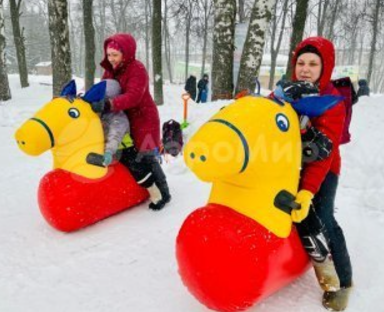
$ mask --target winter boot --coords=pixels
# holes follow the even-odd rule
[[[316,276],[320,286],[325,292],[334,292],[340,290],[340,283],[338,275],[336,271],[334,263],[330,254],[328,254],[324,261],[320,262],[313,260],[312,261]]]
[[[347,307],[349,298],[352,288],[352,286],[348,287],[345,287],[341,288],[337,291],[333,292],[327,291],[324,292],[322,303],[325,308],[330,311],[344,311]]]
[[[151,202],[149,208],[153,210],[159,210],[163,208],[171,199],[171,197],[165,175],[160,165],[157,160],[153,160],[151,164],[152,172],[154,179],[154,183],[151,187],[151,191],[148,187],[149,195],[153,194],[153,198],[151,195]]]
[[[166,181],[165,180],[161,182],[155,182],[155,184],[150,188],[154,188],[154,192],[153,196],[150,196],[151,202],[148,207],[153,210],[161,210],[171,199],[171,195],[170,195],[168,186]]]

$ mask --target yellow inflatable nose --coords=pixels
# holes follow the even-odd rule
[[[193,136],[184,149],[184,158],[187,165],[201,180],[209,182],[240,173],[246,169],[249,158],[249,149],[245,138],[239,130],[233,125],[226,121],[219,119],[213,119],[208,122]]]
[[[45,151],[49,149],[53,146],[53,138],[52,134],[48,128],[40,123],[36,120],[30,119],[23,124],[15,133],[15,138],[20,149],[27,154],[33,156],[37,156],[41,154]]]

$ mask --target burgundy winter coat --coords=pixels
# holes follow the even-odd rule
[[[323,133],[333,141],[333,149],[330,155],[327,159],[312,162],[304,165],[300,182],[300,188],[308,190],[315,194],[317,193],[328,172],[330,171],[338,175],[340,174],[341,162],[339,147],[343,131],[346,113],[345,103],[342,101],[321,115],[311,119],[312,125]],[[294,67],[297,60],[297,53],[304,47],[308,45],[314,46],[320,53],[322,61],[322,71],[319,82],[320,95],[340,95],[337,90],[330,81],[335,64],[335,53],[333,44],[325,38],[319,37],[310,37],[300,43],[296,48],[293,60]],[[292,79],[294,82],[297,78],[294,70]]]
[[[120,33],[107,38],[104,43],[104,59],[100,64],[105,70],[102,79],[114,79],[118,80],[122,88],[122,94],[113,99],[112,111],[119,111],[124,110],[128,117],[130,124],[130,132],[136,148],[140,151],[150,151],[160,146],[160,123],[158,110],[150,94],[149,87],[149,79],[148,74],[143,64],[139,61],[135,59],[136,47],[135,39],[131,35]],[[112,65],[108,61],[106,51],[108,44],[113,39],[122,48],[124,57],[123,62],[117,69],[113,69]]]

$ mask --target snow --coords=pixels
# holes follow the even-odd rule
[[[52,229],[41,216],[37,204],[37,188],[41,177],[51,169],[51,154],[46,153],[36,159],[23,154],[16,145],[13,138],[14,131],[40,107],[51,99],[51,86],[46,85],[46,77],[30,76],[31,87],[24,89],[19,88],[18,76],[10,76],[13,99],[0,105],[0,162],[2,166],[0,208],[0,312],[38,311],[42,312],[87,311],[97,312],[122,311],[165,312],[205,312],[209,311],[193,298],[183,285],[178,275],[175,254],[175,240],[182,222],[190,212],[206,203],[210,188],[209,184],[200,182],[184,165],[182,158],[177,158],[163,164],[172,192],[173,200],[164,210],[157,212],[151,211],[143,204],[76,233],[65,234]],[[353,263],[355,288],[352,295],[348,312],[382,311],[384,268],[381,264],[384,259],[384,209],[381,202],[384,197],[384,167],[382,153],[384,146],[382,135],[384,131],[384,95],[375,95],[369,98],[365,97],[355,106],[352,127],[353,142],[341,148],[344,162],[337,200],[337,217],[344,230]],[[326,311],[320,306],[321,294],[313,272],[309,271],[306,275],[248,311],[255,312]],[[162,122],[171,118],[182,121],[182,100],[183,86],[166,84],[164,88],[165,105],[159,108]],[[228,101],[220,101],[213,103],[199,104],[189,103],[189,121],[192,125],[185,130],[187,137]]]

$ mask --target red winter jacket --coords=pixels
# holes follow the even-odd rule
[[[113,99],[113,104],[112,111],[119,111],[124,110],[128,117],[130,124],[130,133],[136,148],[140,151],[150,151],[160,146],[160,123],[159,114],[156,106],[149,91],[149,79],[148,74],[143,64],[139,61],[135,59],[136,47],[135,39],[130,34],[116,34],[106,39],[104,43],[104,59],[100,64],[105,70],[102,79],[115,79],[119,81],[122,89],[122,94]],[[123,50],[124,59],[122,65],[115,70],[108,61],[106,51],[108,43],[112,40],[116,41]]]
[[[341,166],[341,160],[339,148],[339,144],[342,136],[344,123],[346,115],[345,103],[342,101],[323,114],[315,118],[311,119],[312,125],[325,134],[333,143],[333,149],[329,157],[326,159],[305,164],[302,170],[300,184],[300,189],[304,189],[316,194],[319,190],[321,185],[329,171],[339,175]],[[293,60],[294,67],[297,60],[297,54],[304,46],[311,45],[315,47],[320,53],[322,61],[322,73],[319,81],[320,95],[340,95],[337,90],[330,81],[335,62],[335,53],[333,44],[325,38],[319,37],[311,37],[301,42],[296,48]],[[297,78],[293,70],[292,80],[295,81]]]

